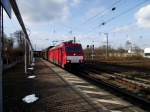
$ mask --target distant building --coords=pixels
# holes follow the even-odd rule
[[[145,48],[144,51],[144,57],[150,58],[150,48]]]
[[[134,43],[127,51],[128,54],[131,55],[139,55],[143,56],[143,51],[144,53],[143,49],[142,49],[136,45]]]

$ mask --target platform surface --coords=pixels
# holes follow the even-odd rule
[[[34,71],[29,73],[28,75],[23,73],[23,63],[17,65],[4,73],[4,108],[6,112],[96,112],[100,111],[103,112],[103,109],[98,107],[94,104],[82,94],[68,83],[60,76],[59,77],[59,72],[65,74],[62,69],[50,63],[43,60],[37,60],[35,64]],[[39,99],[36,101],[32,103],[27,103],[22,100],[24,97],[31,94],[35,94]],[[32,75],[37,77],[33,78],[30,79],[27,77]]]
[[[35,63],[34,70],[31,69],[33,68],[29,68],[28,73],[30,74],[24,74],[23,64],[22,63],[9,70],[6,71],[4,75],[4,106],[5,112],[146,112],[135,105],[134,105],[117,96],[116,96],[103,88],[97,87],[98,86],[92,84],[84,79],[80,77],[70,73],[59,67],[45,60],[41,59],[37,59]],[[23,101],[23,98],[27,96],[28,95],[32,95],[34,94],[38,100],[32,103],[27,103]],[[28,77],[31,76],[30,78]]]

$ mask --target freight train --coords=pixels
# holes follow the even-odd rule
[[[63,42],[60,44],[56,46],[51,46],[48,48],[42,51],[42,55],[44,59],[46,59],[51,62],[62,67],[63,68],[67,67],[68,66],[76,65],[80,65],[84,63],[84,55],[82,47],[80,43],[76,43],[72,41],[67,41],[69,42]]]

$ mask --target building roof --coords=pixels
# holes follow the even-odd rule
[[[144,53],[150,53],[150,48],[145,48],[144,51]]]

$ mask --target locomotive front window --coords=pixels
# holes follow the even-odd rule
[[[68,46],[67,48],[66,46],[66,51],[69,52],[81,52],[82,50],[81,46]]]

